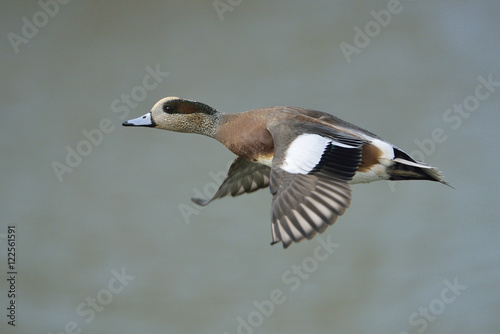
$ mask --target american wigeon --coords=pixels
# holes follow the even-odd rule
[[[312,238],[317,232],[321,233],[349,208],[351,197],[351,184],[372,182],[378,180],[432,180],[448,185],[441,177],[437,169],[416,161],[400,149],[372,133],[329,114],[297,107],[276,107],[256,109],[234,114],[222,113],[203,103],[175,97],[167,97],[156,103],[151,111],[140,117],[124,122],[123,126],[143,126],[179,132],[202,134],[218,140],[237,156],[229,170],[226,178],[212,199],[192,199],[195,203],[205,206],[215,199],[228,195],[235,196],[269,186],[272,194],[272,244],[282,242],[285,248],[294,242]]]

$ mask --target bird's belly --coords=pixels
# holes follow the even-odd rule
[[[272,167],[272,162],[274,155],[275,154],[269,154],[267,155],[261,155],[257,157],[255,162],[271,167]]]
[[[357,171],[350,182],[350,184],[367,183],[380,180],[386,180],[390,177],[387,171],[387,167],[380,164],[378,164],[373,166],[368,169],[364,169],[363,171]]]

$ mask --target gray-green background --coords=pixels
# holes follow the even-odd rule
[[[473,102],[480,76],[500,82],[500,4],[496,1],[401,1],[398,11],[348,63],[340,48],[342,42],[354,45],[355,27],[377,29],[370,11],[381,12],[393,1],[234,1],[221,18],[209,1],[69,1],[45,22],[38,1],[5,2],[0,15],[1,41],[0,200],[0,328],[2,333],[60,333],[74,322],[83,333],[237,333],[238,318],[260,322],[254,302],[263,302],[276,288],[283,293],[282,302],[251,331],[255,333],[483,333],[500,332],[500,274],[498,150],[500,86],[469,113],[446,123],[452,105]],[[329,112],[376,133],[409,152],[419,150],[417,142],[427,142],[426,161],[440,168],[455,189],[431,182],[379,183],[354,186],[352,208],[320,237],[338,244],[338,248],[315,268],[312,258],[318,241],[306,241],[283,250],[280,245],[271,247],[269,191],[220,200],[201,210],[190,202],[190,197],[213,190],[213,175],[225,170],[234,156],[218,142],[200,136],[121,127],[123,112],[114,112],[111,104],[123,94],[140,93],[148,67],[170,73],[129,108],[129,119],[145,114],[163,96],[177,96],[202,101],[224,112],[238,112],[254,108],[278,105],[300,106]],[[17,327],[7,326],[6,237],[8,224],[17,226]],[[82,161],[59,181],[52,166],[55,161],[65,165],[66,147],[86,149],[84,132],[98,128],[108,118],[110,130]],[[136,277],[91,319],[76,312],[88,298],[107,298],[113,269]],[[15,51],[8,37],[9,32],[22,36],[23,16],[32,23],[34,14],[41,28]],[[311,271],[306,278],[297,278],[299,287],[282,280],[294,276],[291,268],[305,264]],[[448,291],[442,299],[447,280],[467,287],[457,296]],[[443,129],[433,150],[429,142],[434,129]],[[197,210],[185,221],[180,208]],[[418,314],[431,307],[428,316]]]

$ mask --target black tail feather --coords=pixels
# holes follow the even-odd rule
[[[388,172],[390,176],[390,180],[427,180],[439,182],[453,188],[451,185],[444,180],[439,170],[424,163],[416,161],[404,152],[398,149],[394,149],[395,153],[395,158],[392,160],[396,163],[389,168]]]

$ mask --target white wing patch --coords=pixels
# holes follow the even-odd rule
[[[355,146],[344,144],[317,134],[304,134],[299,136],[291,143],[286,152],[286,156],[283,165],[280,167],[287,172],[293,174],[308,174],[321,160],[323,154],[327,146],[330,144],[337,146],[348,148],[355,148]]]

